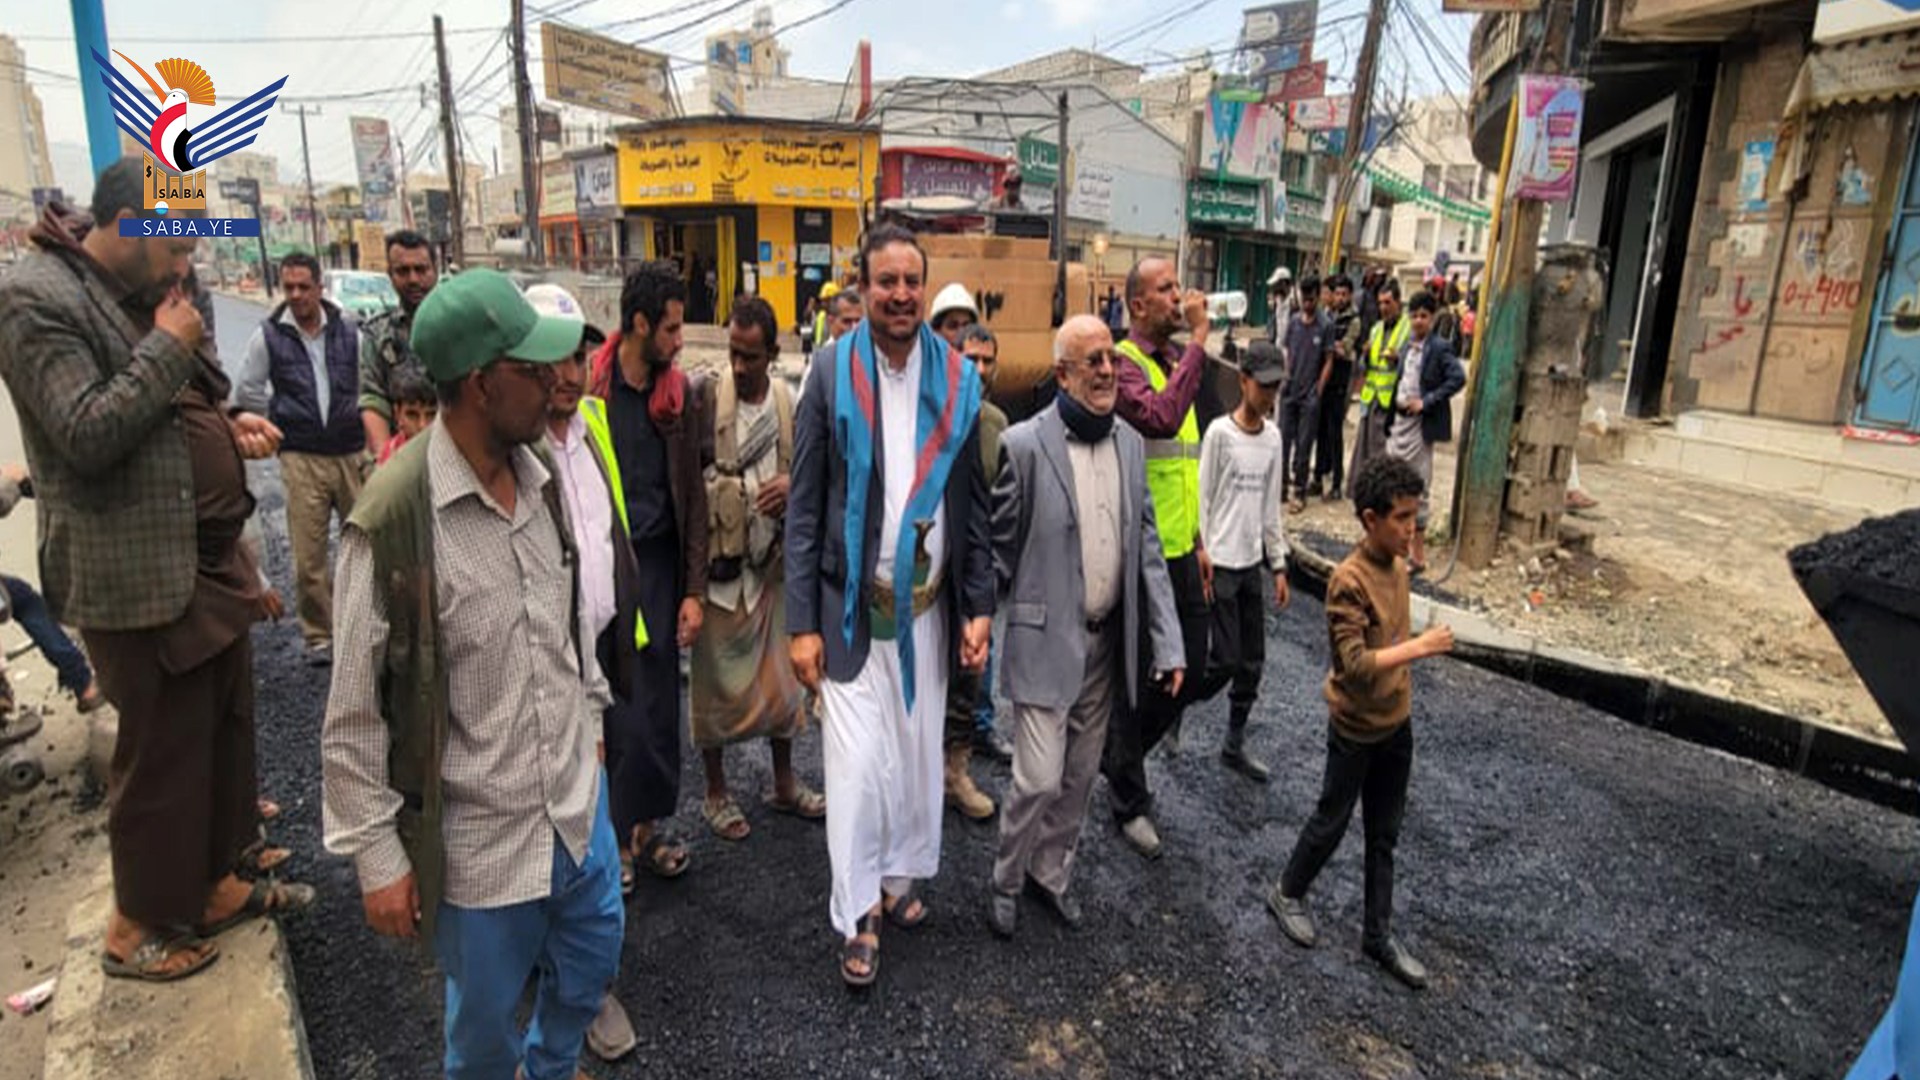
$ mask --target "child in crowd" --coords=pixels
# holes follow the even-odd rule
[[[1360,545],[1332,572],[1325,601],[1333,660],[1324,690],[1330,713],[1326,768],[1319,800],[1267,902],[1286,936],[1302,947],[1313,947],[1317,934],[1305,897],[1315,878],[1341,842],[1357,801],[1363,804],[1365,847],[1365,928],[1362,951],[1415,990],[1426,985],[1427,971],[1391,934],[1393,852],[1404,813],[1413,752],[1410,662],[1452,651],[1452,630],[1439,625],[1410,640],[1409,572],[1404,560],[1412,546],[1424,480],[1407,462],[1390,456],[1368,460],[1355,480],[1355,506],[1365,533]]]
[[[1434,443],[1452,440],[1452,412],[1449,400],[1465,386],[1465,372],[1451,345],[1433,330],[1439,305],[1432,293],[1419,293],[1408,303],[1411,337],[1403,349],[1385,453],[1411,464],[1424,483],[1409,558],[1411,571],[1418,573],[1425,569],[1424,535],[1427,527]]]
[[[1235,411],[1211,422],[1202,441],[1200,468],[1201,540],[1213,563],[1211,640],[1207,686],[1213,691],[1230,680],[1228,733],[1220,756],[1227,766],[1258,783],[1268,780],[1268,767],[1245,752],[1245,732],[1264,666],[1267,576],[1271,574],[1279,605],[1288,603],[1286,571],[1287,546],[1283,525],[1284,484],[1281,434],[1269,419],[1287,368],[1278,345],[1258,338],[1243,351],[1240,378],[1241,401]]]
[[[385,464],[407,441],[433,424],[437,416],[437,399],[434,389],[421,372],[409,368],[398,371],[393,379],[393,406],[398,434],[388,441],[376,464]]]

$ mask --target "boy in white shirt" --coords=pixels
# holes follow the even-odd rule
[[[1266,782],[1268,768],[1245,752],[1245,729],[1257,694],[1265,657],[1266,578],[1270,573],[1277,602],[1284,608],[1289,598],[1286,571],[1287,546],[1283,526],[1284,484],[1281,434],[1269,418],[1286,368],[1280,351],[1272,342],[1257,340],[1244,350],[1240,374],[1241,402],[1234,411],[1213,421],[1203,437],[1200,465],[1201,540],[1212,561],[1211,595],[1212,619],[1208,685],[1216,688],[1231,681],[1229,727],[1221,758],[1228,767],[1257,782]]]

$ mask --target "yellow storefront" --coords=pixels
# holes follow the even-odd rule
[[[756,293],[771,302],[783,328],[794,327],[808,300],[830,281],[843,280],[853,272],[863,195],[869,198],[880,165],[878,132],[858,126],[743,118],[699,118],[629,126],[618,130],[618,189],[627,229],[627,250],[636,257],[679,261],[690,286],[689,322],[724,321],[736,294]]]

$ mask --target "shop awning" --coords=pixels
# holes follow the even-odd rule
[[[1920,94],[1920,29],[1895,34],[1813,47],[1803,62],[1789,98],[1786,114],[1789,118],[1839,105],[1891,100]]]
[[[1828,108],[1920,96],[1920,28],[1898,33],[1813,46],[1800,67],[1783,114],[1766,188],[1784,198],[1804,180],[1812,162],[1809,124],[1818,124],[1817,115]]]

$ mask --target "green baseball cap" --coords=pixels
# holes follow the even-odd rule
[[[536,363],[554,363],[572,356],[580,343],[583,324],[580,320],[541,315],[506,275],[491,269],[477,268],[464,271],[432,289],[413,317],[410,346],[423,363],[429,378],[438,383],[455,381],[504,357]]]

